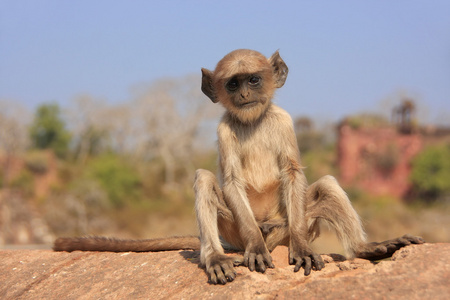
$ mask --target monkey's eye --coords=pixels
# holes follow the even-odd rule
[[[238,89],[239,85],[239,83],[237,79],[235,78],[233,78],[227,82],[226,87],[229,91],[234,91]]]
[[[248,81],[250,85],[254,85],[252,86],[259,84],[261,79],[261,78],[257,76],[253,76],[251,77],[250,77],[249,81]]]

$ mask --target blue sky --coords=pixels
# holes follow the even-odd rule
[[[306,115],[337,120],[349,114],[377,109],[384,99],[397,99],[401,93],[417,98],[421,108],[426,108],[428,121],[450,124],[450,1],[416,1],[412,0],[380,1],[178,1],[90,1],[0,0],[0,99],[17,101],[32,109],[44,102],[56,102],[66,105],[76,96],[86,93],[113,103],[130,100],[132,86],[165,77],[180,77],[193,73],[200,74],[200,67],[212,68],[229,51],[240,48],[251,48],[269,56],[278,49],[291,70],[286,85],[277,92],[276,102],[295,116]],[[205,96],[205,104],[212,104]]]

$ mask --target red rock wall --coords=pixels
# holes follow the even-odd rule
[[[373,128],[353,129],[348,125],[343,125],[339,127],[338,150],[338,164],[340,171],[340,180],[343,185],[357,187],[376,195],[390,195],[398,197],[402,197],[406,195],[410,188],[409,177],[411,170],[411,161],[414,156],[420,152],[423,147],[423,138],[418,134],[399,134],[395,128],[388,127],[386,128]]]

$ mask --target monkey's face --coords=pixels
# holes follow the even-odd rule
[[[251,123],[261,118],[270,106],[275,89],[283,86],[287,76],[288,68],[277,52],[269,59],[257,51],[242,49],[233,51],[227,55],[217,64],[216,69],[212,72],[206,69],[202,69],[202,90],[214,103],[219,102],[225,107],[232,116],[244,123]]]
[[[252,73],[237,74],[232,76],[229,78],[222,80],[218,93],[220,95],[219,100],[230,113],[244,123],[252,122],[260,118],[267,110],[270,105],[274,90],[272,76],[271,72],[266,70]]]

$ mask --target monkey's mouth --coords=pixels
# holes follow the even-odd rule
[[[239,103],[238,106],[242,108],[249,108],[255,106],[260,102],[258,101],[251,101],[249,102],[243,103]]]

